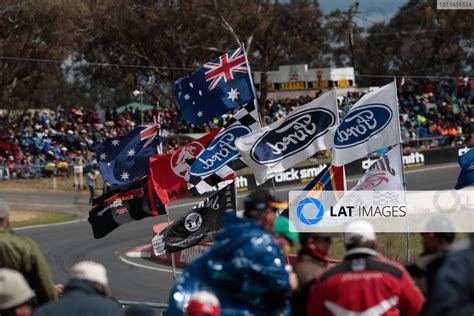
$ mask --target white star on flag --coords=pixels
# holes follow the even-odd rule
[[[127,180],[129,179],[129,175],[128,172],[123,172],[120,177],[121,177],[122,180]]]
[[[189,85],[192,89],[194,86],[192,82],[189,82]]]
[[[106,153],[101,153],[100,156],[100,160],[105,160],[107,157]]]
[[[234,100],[238,99],[238,93],[239,95],[238,89],[235,89],[231,88],[231,91],[226,93],[229,95],[228,98],[229,99],[232,101],[236,101]]]
[[[112,146],[116,147],[117,146],[119,145],[120,141],[118,139],[114,139],[112,142]]]
[[[200,89],[198,92],[201,97],[202,95],[202,91]]]
[[[202,111],[199,111],[197,114],[198,117],[202,117],[203,113]]]
[[[185,100],[189,100],[190,99],[190,95],[189,94],[185,94],[184,98]]]
[[[135,156],[136,152],[135,153],[135,149],[131,148],[133,149],[128,150],[127,155],[129,156],[127,157],[131,157]]]

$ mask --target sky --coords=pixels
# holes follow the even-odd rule
[[[370,27],[372,23],[367,20],[378,22],[386,20],[388,21],[398,10],[402,5],[408,2],[407,0],[359,0],[359,13],[357,16],[361,18],[354,17],[354,22],[356,22],[360,25],[365,27],[369,26]],[[356,2],[355,0],[319,0],[320,7],[324,14],[327,14],[336,9],[339,9],[343,11],[347,10],[348,7]]]

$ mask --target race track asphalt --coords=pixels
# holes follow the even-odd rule
[[[17,230],[18,234],[25,235],[35,240],[43,250],[57,283],[63,283],[67,281],[68,271],[73,264],[81,260],[93,260],[104,264],[108,270],[110,286],[113,296],[120,299],[163,303],[167,302],[168,293],[173,284],[173,279],[168,267],[158,265],[139,258],[133,260],[133,265],[122,261],[119,257],[123,250],[150,243],[152,226],[166,221],[166,215],[155,218],[149,218],[139,221],[123,225],[107,236],[99,240],[93,239],[90,226],[86,221]],[[459,170],[458,164],[447,164],[406,171],[407,190],[431,190],[450,189],[454,187]],[[178,217],[201,199],[186,199],[178,200],[170,206],[169,213],[172,220]],[[27,202],[40,200],[44,204],[54,204],[54,193],[45,196],[40,193],[28,193]],[[25,193],[15,193],[2,190],[0,194],[0,198],[17,203]],[[277,188],[279,198],[288,198],[287,192],[292,189],[301,189],[302,185]],[[87,197],[83,195],[70,210],[82,210],[87,202]],[[348,182],[348,188],[352,187],[358,179],[350,178]],[[246,194],[242,192],[239,196],[239,206]],[[63,199],[55,204],[67,204],[67,199]]]

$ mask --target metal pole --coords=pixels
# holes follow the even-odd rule
[[[263,120],[262,115],[260,111],[259,105],[257,99],[254,85],[252,76],[251,75],[250,65],[247,58],[247,53],[245,49],[244,45],[242,45],[244,48],[244,54],[247,65],[247,66],[249,70],[248,75],[249,73],[249,78],[253,92],[255,97],[254,102],[255,107],[256,107],[259,119],[260,126],[264,127],[263,126]],[[277,197],[277,193],[276,191],[274,178],[271,178],[271,179],[273,190],[275,197]]]
[[[157,124],[160,124],[159,127],[158,132],[159,138],[160,140],[158,144],[157,151],[159,154],[163,154],[162,139],[161,131],[162,133],[161,125],[161,114],[159,105],[159,101],[157,101],[157,119],[156,117]],[[171,253],[172,271],[173,281],[175,284],[176,280],[176,270],[175,257],[175,253]],[[171,224],[169,214],[166,205],[164,205],[164,209],[166,213],[167,218],[167,222],[168,228]],[[142,121],[143,119],[143,111],[142,113]]]
[[[404,191],[406,191],[406,180],[404,171],[403,156],[403,141],[401,135],[401,131],[400,126],[398,126],[399,140],[399,150],[401,169],[402,174],[403,186]],[[399,106],[397,93],[398,93],[396,76],[395,78],[394,76],[395,93],[394,97],[395,97],[396,110],[397,109],[395,118],[399,121]],[[406,238],[407,250],[407,262],[409,262],[411,258],[410,255],[410,241],[409,224],[407,221],[407,228],[408,226]]]
[[[141,123],[143,126],[144,122],[143,105],[143,88],[140,84],[140,101],[141,117]]]

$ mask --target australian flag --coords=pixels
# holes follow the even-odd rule
[[[159,123],[155,120],[153,124],[141,125],[121,137],[111,138],[96,147],[97,160],[99,165],[100,171],[105,182],[111,185],[122,185],[131,183],[135,180],[147,174],[149,167],[148,157],[157,154],[157,148]]]
[[[191,123],[200,125],[233,109],[249,102],[255,99],[255,94],[244,48],[240,47],[213,60],[205,64],[193,73],[184,76],[175,81],[175,91],[178,103],[183,119]]]
[[[466,153],[459,157],[458,161],[461,168],[461,171],[458,177],[457,183],[454,189],[458,190],[468,186],[474,186],[474,148],[470,148]]]

